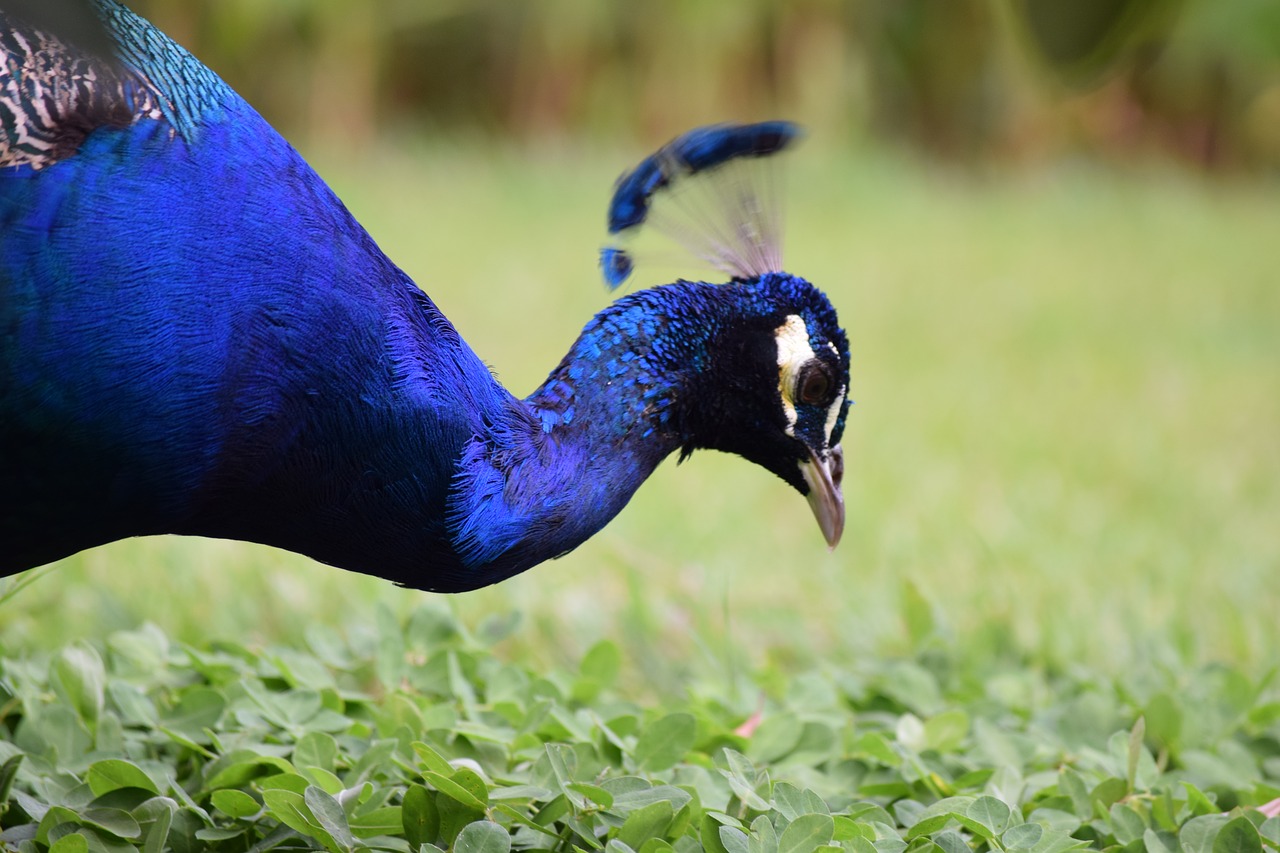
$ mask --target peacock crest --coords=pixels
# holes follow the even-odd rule
[[[684,248],[690,255],[738,281],[782,271],[782,223],[778,171],[772,156],[790,147],[801,136],[799,126],[785,120],[748,124],[719,124],[697,128],[673,139],[618,179],[608,211],[608,230],[616,242],[601,249],[600,262],[606,284],[614,290],[632,274],[636,261],[628,244],[645,223]]]

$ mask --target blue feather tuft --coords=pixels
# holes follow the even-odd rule
[[[667,143],[618,180],[608,211],[608,233],[628,237],[646,223],[681,243],[690,253],[738,280],[781,270],[781,222],[772,181],[761,164],[800,137],[800,127],[784,120],[751,124],[718,124],[695,129]],[[601,251],[601,263],[607,285],[614,289],[634,271],[634,255],[619,246],[610,246]],[[661,211],[653,206],[658,197],[666,197],[671,202]]]
[[[624,249],[610,246],[602,249],[600,253],[600,265],[607,285],[610,290],[617,289],[631,274],[634,268],[634,263],[629,253]]]
[[[685,174],[693,174],[714,168],[737,158],[768,156],[784,149],[801,134],[798,125],[785,121],[770,121],[753,124],[717,124],[694,129],[672,140],[619,179],[609,210],[609,233],[616,234],[642,224],[648,216],[650,197]]]

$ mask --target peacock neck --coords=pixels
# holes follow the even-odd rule
[[[612,519],[665,456],[691,442],[690,403],[729,305],[725,287],[681,282],[627,296],[596,316],[544,383],[523,401],[514,401],[510,411],[485,435],[468,443],[455,483],[450,514],[455,546],[464,563],[483,573],[502,576],[573,549]]]
[[[540,388],[524,400],[546,434],[562,441],[571,440],[607,447],[623,447],[662,458],[683,441],[680,402],[685,399],[691,383],[703,371],[715,332],[718,301],[713,285],[681,282],[627,296],[596,316]]]

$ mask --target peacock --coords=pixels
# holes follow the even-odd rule
[[[22,571],[120,538],[177,533],[263,543],[426,591],[459,592],[491,584],[574,549],[614,517],[663,458],[704,448],[735,453],[766,468],[805,495],[831,548],[844,525],[841,439],[849,407],[849,346],[832,304],[819,288],[781,269],[778,223],[746,180],[734,182],[714,222],[679,226],[676,232],[729,278],[724,284],[682,280],[625,294],[594,316],[544,383],[522,400],[503,387],[426,293],[391,261],[297,152],[210,69],[117,0],[0,1],[0,554],[0,576]],[[687,182],[771,157],[799,135],[788,122],[706,126],[676,138],[622,177],[614,191],[608,226],[615,239],[600,256],[607,283],[618,285],[635,264],[627,239]],[[79,4],[87,17],[66,19],[54,11]]]

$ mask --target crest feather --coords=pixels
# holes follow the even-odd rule
[[[801,136],[799,127],[788,121],[774,121],[751,124],[722,124],[700,127],[674,139],[619,178],[608,211],[609,234],[626,239],[646,223],[683,246],[687,251],[733,278],[749,278],[781,270],[782,227],[776,173],[769,156],[780,152]],[[601,252],[600,262],[607,286],[617,288],[633,272],[634,258],[622,245],[608,245]]]

